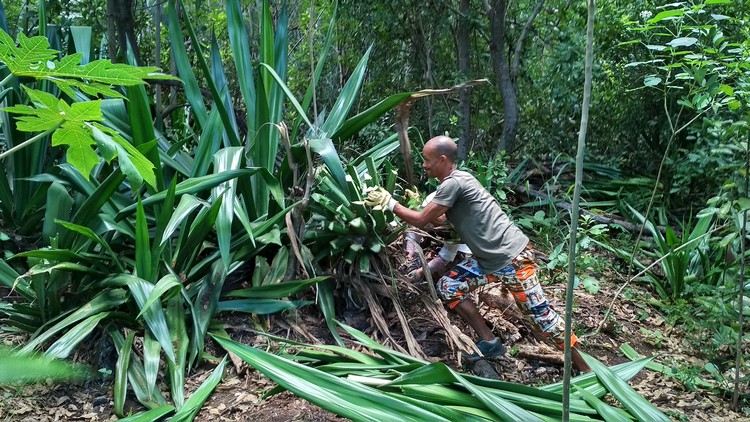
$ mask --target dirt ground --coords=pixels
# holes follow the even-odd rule
[[[670,326],[643,299],[651,295],[640,285],[629,286],[627,295],[620,296],[612,307],[613,321],[596,330],[612,302],[616,291],[624,281],[613,265],[605,265],[600,272],[593,274],[600,282],[600,290],[593,295],[580,287],[575,292],[574,329],[579,335],[584,350],[609,366],[627,361],[619,347],[625,342],[643,355],[655,355],[657,362],[676,368],[686,364],[699,368],[707,363],[701,352],[689,344],[680,328]],[[287,392],[267,398],[261,396],[275,384],[252,368],[236,363],[228,366],[225,377],[194,420],[207,422],[232,421],[340,421],[344,420]],[[0,421],[114,421],[111,377],[101,379],[78,384],[46,384],[17,387],[0,387]],[[475,299],[494,306],[482,305],[481,310],[511,351],[505,357],[491,363],[501,380],[534,385],[546,384],[562,380],[562,354],[534,338],[530,326],[497,287]],[[730,398],[704,389],[690,390],[675,378],[645,369],[629,384],[676,421],[750,421],[750,408],[735,412],[730,410]],[[430,359],[439,360],[462,371],[472,370],[457,361],[458,354],[448,346],[445,330],[426,312],[418,295],[423,293],[418,285],[416,290],[401,289],[400,299],[411,329],[421,348]],[[308,307],[297,314],[295,324],[276,316],[270,323],[274,335],[301,338],[293,326],[304,327],[309,336],[325,342],[331,338],[317,309]],[[248,344],[261,341],[244,315],[228,315],[223,318],[227,332],[237,341]],[[563,310],[564,274],[556,276],[543,271],[544,289],[556,310]],[[368,334],[375,335],[368,312],[350,313],[341,316],[345,322],[362,327]],[[214,365],[204,364],[187,377],[188,395],[209,375]],[[384,314],[394,340],[404,341],[397,313],[385,307]],[[457,316],[451,313],[451,323],[469,333]],[[220,357],[222,351],[209,343],[209,351]],[[141,409],[136,401],[128,402],[135,413]],[[13,343],[13,339],[1,333],[4,343]]]

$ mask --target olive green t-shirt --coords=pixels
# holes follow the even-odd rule
[[[523,251],[529,241],[525,235],[507,216],[502,210],[498,202],[477,180],[472,174],[460,170],[455,170],[438,185],[433,202],[449,208],[446,212],[446,217],[450,221],[461,238],[470,248],[475,258],[483,270],[488,273],[494,272],[506,266],[519,254]]]

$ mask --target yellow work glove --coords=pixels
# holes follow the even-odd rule
[[[381,187],[377,187],[368,193],[367,199],[364,201],[365,205],[372,207],[379,206],[390,209],[392,211],[395,206],[396,202],[388,191]]]

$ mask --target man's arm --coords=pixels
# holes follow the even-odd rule
[[[423,229],[426,225],[436,222],[438,218],[444,214],[449,208],[431,201],[423,210],[417,211],[410,209],[397,203],[393,209],[394,214],[409,224]]]

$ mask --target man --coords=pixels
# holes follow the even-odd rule
[[[461,316],[476,333],[479,338],[477,346],[484,357],[499,357],[504,355],[505,348],[500,340],[492,333],[473,302],[467,299],[470,292],[481,286],[495,282],[502,282],[512,294],[518,306],[545,339],[560,349],[564,349],[564,320],[549,306],[535,272],[534,253],[526,236],[508,218],[494,197],[470,174],[456,169],[457,146],[454,141],[445,135],[429,139],[422,151],[424,162],[422,166],[428,177],[440,180],[434,199],[420,211],[410,209],[396,202],[386,190],[379,188],[370,192],[366,204],[386,206],[406,223],[422,228],[444,215],[451,223],[463,242],[470,248],[473,254],[460,262],[437,281],[436,288],[444,302]],[[573,367],[581,371],[590,370],[575,347],[577,339],[574,334],[571,339]],[[469,355],[470,360],[478,359],[479,355]]]

